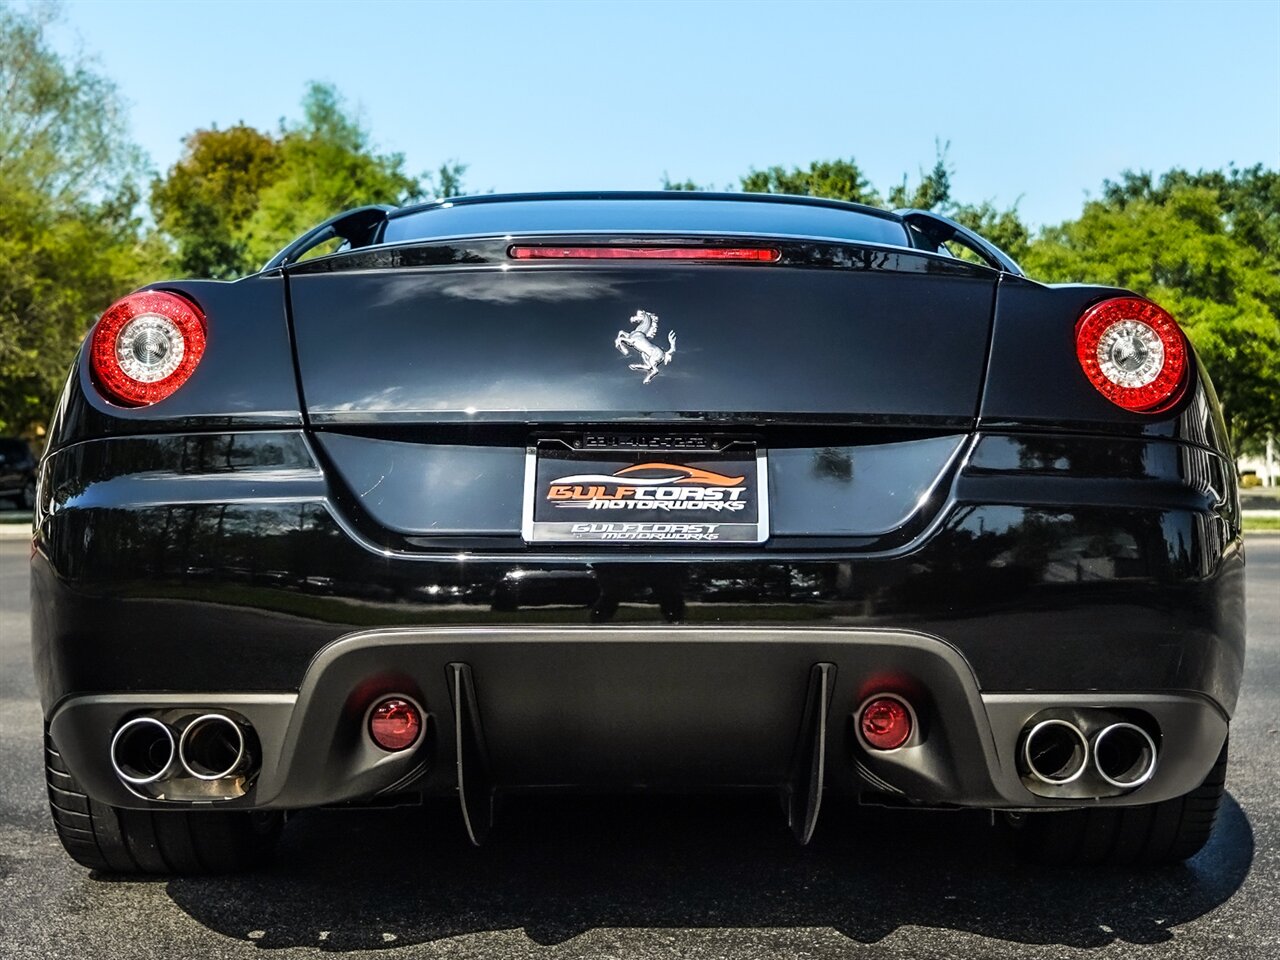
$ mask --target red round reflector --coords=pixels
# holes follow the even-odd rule
[[[419,738],[422,728],[422,717],[418,708],[412,703],[402,698],[394,697],[383,700],[377,704],[370,713],[369,724],[369,734],[377,745],[388,751],[399,751],[412,746]]]
[[[126,406],[143,406],[155,403],[171,395],[187,380],[200,361],[206,345],[205,317],[196,305],[183,297],[163,291],[142,291],[116,302],[104,312],[93,331],[90,350],[90,362],[95,381],[109,399]]]
[[[906,743],[912,732],[912,716],[904,702],[894,697],[880,696],[867,701],[863,707],[858,721],[862,736],[868,745],[879,750],[894,750]]]
[[[1076,329],[1077,356],[1087,378],[1104,397],[1122,408],[1137,412],[1159,412],[1177,400],[1183,388],[1188,360],[1188,350],[1185,337],[1170,314],[1152,302],[1136,297],[1112,298],[1092,306],[1081,316]]]

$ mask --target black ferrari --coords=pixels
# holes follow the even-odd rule
[[[1159,863],[1189,858],[1208,840],[1223,793],[1228,735],[1244,662],[1243,553],[1232,460],[1215,392],[1177,322],[1157,304],[1119,288],[1037,284],[992,243],[938,215],[796,197],[640,193],[488,196],[347,212],[308,232],[249,278],[155,283],[111,305],[90,333],[60,398],[39,472],[32,563],[33,633],[53,821],[72,858],[107,872],[187,873],[245,868],[268,852],[289,811],[327,805],[421,803],[430,796],[456,797],[470,839],[484,841],[501,795],[528,791],[762,791],[778,795],[797,840],[807,843],[821,814],[847,816],[860,804],[992,810],[1027,856],[1067,863]]]

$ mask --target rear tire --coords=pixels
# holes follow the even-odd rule
[[[1202,850],[1214,828],[1225,787],[1228,747],[1225,742],[1214,766],[1200,786],[1186,795],[1150,805],[1115,808],[1098,808],[1026,814],[1011,818],[1018,853],[1031,861],[1058,866],[1154,866],[1182,862]]]
[[[72,858],[87,868],[108,873],[132,874],[191,875],[242,871],[260,865],[269,855],[280,834],[284,820],[280,813],[229,811],[157,811],[116,808],[90,799],[70,774],[53,742],[46,737],[46,776],[51,815],[59,840]]]

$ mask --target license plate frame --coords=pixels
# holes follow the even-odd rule
[[[529,544],[669,545],[684,546],[759,545],[769,538],[767,451],[754,444],[735,444],[724,450],[627,449],[623,450],[572,449],[564,445],[534,445],[527,448],[522,516],[522,537]]]

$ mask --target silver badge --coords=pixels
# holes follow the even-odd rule
[[[670,330],[667,337],[668,347],[665,351],[650,340],[657,335],[659,316],[644,310],[637,310],[629,322],[634,326],[632,330],[619,330],[615,339],[615,346],[624,357],[630,356],[629,347],[637,353],[641,362],[629,364],[629,369],[646,373],[642,382],[647,384],[660,372],[660,368],[670,363],[676,349],[676,333]]]

